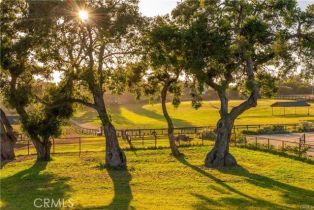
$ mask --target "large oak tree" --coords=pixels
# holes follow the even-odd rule
[[[181,49],[185,54],[185,58],[188,63],[187,69],[198,78],[198,81],[214,89],[219,96],[221,104],[219,112],[221,117],[217,124],[217,137],[214,147],[206,156],[205,163],[206,167],[219,167],[236,165],[236,161],[229,151],[229,146],[232,128],[237,117],[247,110],[256,106],[260,94],[271,94],[274,90],[275,74],[279,75],[291,70],[295,70],[297,64],[310,64],[313,60],[313,44],[314,40],[313,27],[313,6],[302,12],[295,0],[270,0],[260,1],[222,0],[204,1],[186,0],[177,6],[172,15],[182,30],[186,40]],[[229,108],[229,100],[225,91],[232,86],[237,86],[248,98],[235,107]]]
[[[51,24],[49,34],[46,40],[45,48],[41,51],[42,62],[54,69],[62,72],[62,81],[73,84],[74,91],[71,98],[68,102],[81,104],[96,110],[103,126],[106,140],[106,155],[105,159],[106,165],[115,167],[126,165],[126,157],[119,144],[115,128],[112,123],[105,103],[104,94],[107,91],[118,93],[124,90],[125,76],[124,72],[126,63],[132,60],[132,55],[137,53],[137,36],[139,35],[138,26],[141,22],[139,17],[137,0],[127,0],[123,1],[115,0],[95,0],[91,1],[66,1],[62,7],[57,6],[52,10],[58,15],[53,15],[54,22]],[[88,19],[80,19],[78,15],[80,11],[85,11],[88,16]]]

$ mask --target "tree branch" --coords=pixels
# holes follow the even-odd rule
[[[69,100],[68,98],[66,102],[75,103],[79,103],[88,107],[96,109],[96,105],[93,103],[88,102],[82,99],[70,98]]]
[[[253,62],[251,58],[250,58],[248,59],[247,60],[247,67],[246,65],[247,73],[247,81],[250,82],[253,87],[252,88],[251,94],[249,98],[245,101],[243,102],[239,105],[233,108],[230,113],[230,116],[233,120],[245,111],[251,108],[251,107],[255,107],[257,105],[257,101],[259,92],[259,88],[258,87],[256,83],[255,85],[254,72],[254,66]]]

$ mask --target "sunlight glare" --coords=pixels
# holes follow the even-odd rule
[[[82,11],[79,11],[79,16],[82,21],[86,21],[88,18],[88,12],[84,10],[80,10]]]

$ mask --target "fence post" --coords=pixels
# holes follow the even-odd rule
[[[255,146],[257,149],[257,137],[255,137]]]
[[[27,142],[28,150],[28,155],[30,155],[30,143],[28,138]]]
[[[284,141],[282,141],[282,150],[284,153],[284,145],[285,147]]]
[[[304,145],[306,142],[306,134],[305,133],[303,134],[304,138]]]
[[[245,147],[247,147],[247,139],[246,135],[244,139]]]
[[[301,157],[301,138],[300,140],[298,150],[299,150],[298,153],[299,153],[299,157]]]
[[[79,142],[79,157],[81,154],[81,137],[78,138]]]
[[[55,154],[55,142],[54,138],[52,138],[53,142],[53,154]]]
[[[155,133],[154,137],[155,143],[155,149],[157,149],[157,135]]]
[[[269,151],[270,147],[270,139],[268,137],[268,147],[267,147]]]

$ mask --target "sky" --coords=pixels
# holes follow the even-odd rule
[[[164,15],[170,13],[172,9],[176,7],[177,2],[180,2],[180,0],[140,0],[140,4],[139,5],[140,11],[143,15],[152,17],[158,15]],[[312,4],[314,4],[314,0],[298,0],[299,4],[302,9],[305,9],[307,5]]]

